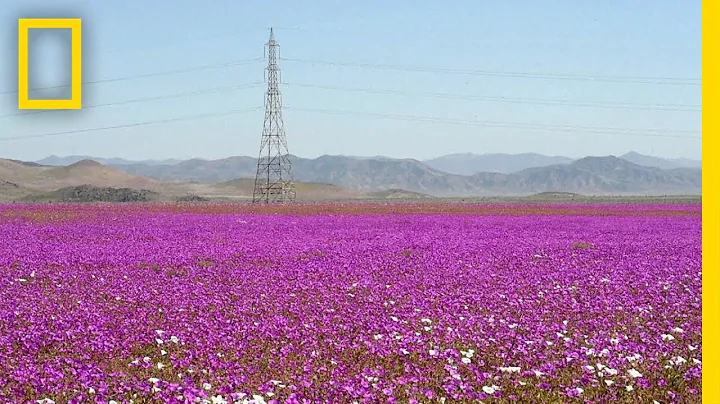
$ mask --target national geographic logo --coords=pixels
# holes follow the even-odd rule
[[[81,19],[18,19],[18,26],[18,108],[22,110],[26,109],[41,110],[59,110],[82,109],[82,26]],[[71,29],[71,99],[29,99],[29,59],[28,38],[30,29]]]

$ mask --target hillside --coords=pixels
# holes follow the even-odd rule
[[[397,189],[443,197],[508,195],[514,196],[553,191],[599,194],[661,194],[700,193],[701,171],[697,169],[679,168],[668,170],[638,165],[617,157],[588,157],[568,163],[529,168],[512,173],[483,172],[470,175],[451,174],[436,169],[423,162],[411,159],[363,158],[340,156],[322,156],[315,159],[305,159],[292,156],[293,177],[298,181],[304,182],[332,184],[354,190],[372,192]],[[249,157],[235,157],[227,159],[210,161],[192,160],[168,166],[162,165],[152,166],[132,165],[130,173],[150,173],[153,177],[166,180],[223,181],[234,176],[253,178],[256,160]]]
[[[0,201],[11,201],[104,202],[182,201],[187,202],[218,201],[248,201],[253,197],[254,180],[250,178],[242,178],[219,183],[181,182],[165,182],[146,178],[126,173],[91,160],[82,160],[67,166],[53,167],[0,159]],[[365,198],[371,197],[368,193],[327,183],[298,181],[295,185],[298,201],[311,201]],[[373,195],[372,198],[394,198],[403,194],[404,190],[393,190],[384,195]]]
[[[634,152],[630,152],[620,156],[620,158],[638,165],[665,169],[686,168],[701,168],[701,161],[688,159],[669,159],[649,156]]]
[[[497,174],[481,173],[473,176],[480,188],[497,192],[517,195],[547,192],[568,192],[586,194],[687,194],[701,193],[701,170],[685,169],[664,170],[657,168],[640,166],[614,156],[605,157],[587,157],[569,164],[527,169],[517,173],[507,174]]]
[[[65,203],[70,202],[148,202],[157,200],[159,196],[156,192],[126,188],[97,187],[86,185],[80,185],[82,186],[66,187],[50,192],[31,194],[26,196],[21,200],[29,202],[61,202]]]
[[[695,186],[700,170],[689,168],[672,168],[668,170],[679,170],[657,178],[647,177],[647,183],[643,183],[642,177],[665,162],[671,166],[685,163],[631,153],[616,159],[626,162],[634,158],[640,158],[646,165],[634,164],[636,172],[606,183],[608,173],[602,174],[600,178],[593,175],[595,169],[603,170],[601,166],[583,170],[570,158],[558,156],[553,157],[530,153],[514,155],[502,154],[476,155],[467,153],[446,156],[428,161],[421,161],[413,159],[395,159],[384,157],[324,156],[312,159],[291,156],[294,180],[302,182],[327,183],[361,191],[372,192],[396,188],[420,193],[446,197],[462,196],[520,195],[559,189],[567,192],[613,193],[637,192],[657,194],[683,192],[701,192]],[[254,178],[256,159],[252,157],[239,156],[216,160],[193,159],[171,164],[151,164],[137,163],[114,166],[127,173],[163,181],[218,183],[231,181],[237,178]],[[444,164],[450,166],[450,171],[472,173],[464,175],[437,169]],[[488,170],[475,172],[481,166]],[[687,160],[689,165],[700,163]],[[538,164],[528,168],[521,168],[532,164]],[[636,174],[642,178],[633,179]],[[612,164],[622,164],[616,160]]]
[[[129,174],[113,168],[103,165],[91,160],[83,160],[68,166],[56,167],[48,166],[30,165],[22,162],[0,159],[0,180],[17,184],[30,190],[41,191],[52,191],[63,187],[85,185],[102,187],[150,188],[157,185],[157,181]]]
[[[351,190],[332,184],[315,183],[295,182],[296,196],[297,201],[311,201],[335,199],[350,199],[361,198],[366,195],[362,192]],[[218,184],[207,184],[204,191],[200,191],[203,195],[218,198],[238,198],[251,199],[253,195],[254,185],[254,179],[250,178],[243,178]]]
[[[699,194],[701,190],[701,170],[692,168],[663,169],[635,164],[625,159],[613,156],[587,157],[568,163],[529,168],[513,173],[482,172],[471,175],[450,174],[436,169],[423,162],[413,159],[363,158],[340,156],[322,156],[315,159],[305,159],[292,156],[291,162],[299,200],[323,200],[334,199],[420,197],[426,196],[453,197],[525,196],[546,192],[567,192],[590,195],[656,195]],[[1,189],[5,200],[25,194],[55,191],[62,188],[86,185],[97,187],[123,188],[152,191],[166,199],[191,198],[197,197],[230,200],[246,200],[252,198],[255,159],[248,157],[234,157],[220,160],[207,160],[195,159],[167,165],[131,164],[112,168],[91,160],[83,160],[64,167],[41,166],[0,159],[0,180],[6,183]],[[154,179],[145,178],[149,173]]]
[[[460,153],[447,155],[423,161],[429,166],[435,169],[449,173],[461,175],[470,175],[482,172],[499,173],[511,173],[521,171],[529,168],[542,167],[559,164],[566,164],[570,163],[574,160],[568,157],[556,156],[547,156],[534,153],[514,154],[484,154]]]

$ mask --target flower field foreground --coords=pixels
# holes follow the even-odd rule
[[[0,205],[0,398],[2,402],[111,403],[211,402],[216,403],[447,403],[480,402],[563,403],[668,403],[701,402],[701,221],[699,205],[543,205],[373,206],[307,205],[273,208],[215,205]]]

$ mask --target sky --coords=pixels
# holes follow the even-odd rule
[[[537,153],[575,157],[590,155],[620,155],[629,151],[664,157],[701,158],[701,1],[578,1],[382,0],[352,1],[128,0],[4,0],[0,12],[0,116],[0,157],[35,161],[49,155],[85,155],[131,159],[212,158],[258,154],[264,114],[264,47],[271,25],[280,44],[284,125],[291,154],[311,158],[326,154],[426,159],[452,153]],[[18,111],[17,18],[82,18],[83,109],[66,111]],[[67,30],[32,30],[30,34],[30,87],[55,87],[70,84],[70,37]],[[67,90],[32,91],[31,98],[67,97]]]

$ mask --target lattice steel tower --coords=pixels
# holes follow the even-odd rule
[[[265,44],[268,48],[268,64],[266,70],[268,86],[266,94],[264,123],[253,194],[253,202],[263,202],[267,203],[278,202],[291,202],[295,200],[296,193],[291,174],[291,166],[282,116],[282,100],[279,88],[280,76],[280,69],[277,62],[278,57],[277,52],[279,45],[275,39],[274,34],[271,27],[269,41]]]

